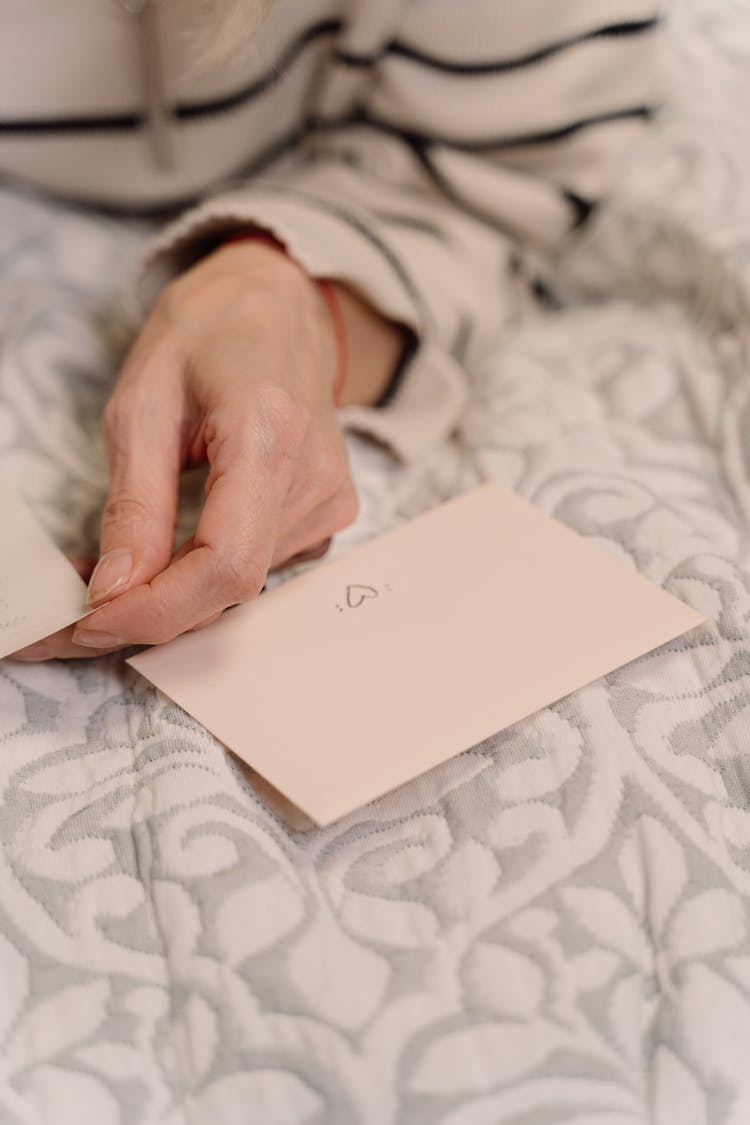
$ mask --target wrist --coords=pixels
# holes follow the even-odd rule
[[[395,371],[399,368],[406,346],[412,337],[410,332],[402,325],[385,317],[373,306],[343,283],[333,283],[347,328],[351,359],[341,405],[377,406],[386,396]]]
[[[388,319],[346,285],[333,280],[312,278],[288,256],[285,245],[271,233],[260,229],[237,232],[227,237],[222,244],[221,251],[246,251],[261,252],[293,264],[296,271],[315,286],[321,303],[325,306],[324,316],[327,323],[334,373],[331,392],[335,406],[359,405],[374,406],[387,398],[393,383],[394,373],[403,371],[413,348],[413,337],[405,327]]]
[[[349,350],[347,324],[336,289],[333,283],[327,279],[310,278],[317,289],[326,308],[331,330],[335,357],[335,368],[332,391],[332,398],[336,406],[342,405],[349,367]],[[236,232],[223,241],[222,247],[249,243],[264,247],[290,260],[285,244],[268,231],[258,229]]]

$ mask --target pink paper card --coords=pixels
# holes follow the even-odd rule
[[[129,662],[318,824],[326,824],[556,700],[703,622],[701,615],[507,489],[491,483],[447,503],[232,610],[208,628],[136,655]]]

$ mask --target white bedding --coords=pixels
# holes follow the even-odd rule
[[[501,1125],[746,1125],[750,1120],[750,557],[750,380],[746,344],[750,241],[750,13],[746,0],[679,0],[665,37],[668,105],[616,195],[564,263],[556,287],[563,306],[522,325],[474,378],[473,403],[454,442],[407,469],[355,438],[350,450],[363,501],[360,521],[337,543],[340,550],[487,478],[504,482],[704,612],[708,626],[629,665],[325,830],[289,830],[216,741],[114,657],[85,663],[0,667],[0,1125]],[[96,424],[123,340],[110,309],[126,263],[144,234],[139,225],[88,215],[5,189],[0,194],[0,470],[16,484],[64,548],[91,549],[105,480]]]

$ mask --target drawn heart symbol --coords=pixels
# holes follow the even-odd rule
[[[346,600],[347,604],[350,608],[358,608],[366,599],[378,597],[378,591],[373,587],[357,584],[347,586]]]

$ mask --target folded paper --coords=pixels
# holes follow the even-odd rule
[[[25,504],[7,484],[0,478],[0,654],[0,658],[75,622],[90,612],[85,583],[38,523]]]
[[[129,662],[316,822],[322,826],[704,621],[701,615],[510,491],[492,483],[475,490],[291,580],[242,607],[231,610],[212,626],[132,657]]]

